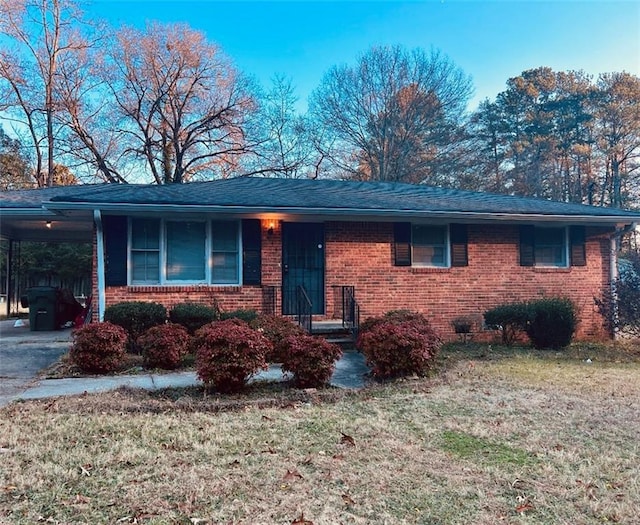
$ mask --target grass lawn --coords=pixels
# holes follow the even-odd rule
[[[0,523],[289,524],[563,524],[640,523],[640,360],[637,349],[625,352],[584,345],[562,353],[496,348],[473,344],[447,347],[441,358],[442,365],[433,377],[375,385],[356,393],[335,390],[289,391],[278,385],[256,385],[245,396],[204,396],[199,389],[154,393],[129,391],[14,404],[0,410]]]

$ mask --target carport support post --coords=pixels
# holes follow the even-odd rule
[[[9,238],[8,245],[6,264],[7,271],[6,274],[6,315],[8,319],[11,315],[12,278],[13,249],[13,245],[14,241]]]
[[[105,257],[103,229],[100,210],[95,209],[94,212],[94,220],[96,228],[96,249],[97,269],[98,307],[98,319],[101,323],[104,318],[104,313],[106,304],[105,289]]]

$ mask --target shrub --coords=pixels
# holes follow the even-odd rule
[[[139,337],[137,343],[143,355],[146,366],[153,368],[174,369],[178,367],[188,352],[190,343],[190,337],[188,332],[183,326],[176,324],[167,324],[152,327]]]
[[[239,319],[248,323],[255,321],[258,316],[258,311],[251,309],[239,309],[227,312],[223,312],[219,315],[221,320],[234,319]]]
[[[73,332],[73,341],[70,351],[71,360],[83,371],[93,373],[107,373],[115,371],[123,364],[126,352],[127,334],[123,327],[107,322],[87,324]]]
[[[511,345],[516,339],[519,332],[526,331],[527,327],[531,320],[531,311],[526,303],[512,303],[497,306],[485,312],[484,315],[485,322],[488,326],[495,327],[501,330],[502,338],[502,342],[507,345]]]
[[[415,374],[421,376],[426,375],[431,369],[441,345],[441,341],[426,318],[421,314],[410,312],[399,313],[391,312],[380,318],[368,320],[364,324],[365,329],[360,331],[356,344],[365,356],[367,363],[372,369],[373,375],[379,378],[389,378]]]
[[[595,298],[596,305],[603,316],[611,333],[618,330],[640,338],[640,254],[627,254],[625,258],[621,258],[619,262],[620,270],[620,276],[615,282],[615,294],[609,289],[602,298]]]
[[[293,373],[296,386],[303,388],[318,387],[324,385],[330,378],[335,367],[335,361],[341,357],[342,351],[340,347],[327,341],[323,338],[306,335],[295,335],[287,338],[285,344],[288,350],[282,364],[282,371]]]
[[[271,345],[267,338],[244,322],[237,319],[231,319],[211,323],[202,327],[196,332],[193,347],[196,352],[196,366],[198,377],[208,386],[212,386],[220,392],[233,392],[241,390],[250,376],[267,367],[264,355],[270,350]]]
[[[220,311],[215,307],[211,307],[203,304],[186,302],[175,305],[169,312],[169,318],[171,322],[181,325],[187,329],[190,334],[194,334],[199,328],[220,318]]]
[[[167,315],[165,307],[159,303],[138,301],[123,302],[112,305],[106,308],[104,316],[104,320],[123,327],[127,332],[129,336],[129,340],[132,344],[148,329],[166,322]]]
[[[389,322],[393,324],[396,324],[404,322],[410,322],[422,326],[424,325],[428,329],[430,328],[430,324],[423,314],[407,310],[399,309],[401,310],[393,310],[386,312],[383,316],[377,317],[371,317],[367,319],[360,324],[359,331],[364,332],[368,331],[376,325]]]
[[[254,328],[262,332],[265,337],[271,342],[272,348],[265,356],[267,362],[274,363],[282,363],[287,356],[288,348],[286,341],[290,336],[298,336],[306,334],[304,329],[289,319],[281,316],[269,315],[261,315],[249,324]]]
[[[543,349],[551,348],[556,349],[565,347],[570,343],[576,328],[577,322],[575,307],[569,299],[563,298],[547,298],[529,302],[526,306],[530,313],[530,321],[526,328],[526,332],[535,348]]]

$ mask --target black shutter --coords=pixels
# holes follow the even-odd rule
[[[242,223],[243,262],[243,285],[261,285],[261,221],[257,219],[244,219]]]
[[[127,286],[127,242],[128,222],[126,216],[103,216],[102,220],[105,256],[105,282],[106,286]]]
[[[411,223],[394,223],[394,244],[393,248],[394,262],[394,266],[411,266]]]
[[[585,226],[571,226],[569,231],[570,243],[570,260],[571,266],[586,266],[585,230]]]
[[[523,226],[520,226],[520,266],[535,266],[535,244],[534,246],[535,233],[534,226],[527,225]]]
[[[468,266],[468,244],[467,225],[463,224],[450,224],[450,233],[451,265],[453,267],[459,267]]]

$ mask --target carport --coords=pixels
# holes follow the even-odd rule
[[[6,278],[6,298],[4,308],[7,317],[17,310],[21,292],[17,286],[18,278],[16,274],[14,261],[20,256],[21,243],[26,241],[41,242],[71,242],[92,243],[93,221],[91,214],[86,212],[55,213],[45,208],[45,203],[55,197],[62,194],[68,195],[96,189],[95,185],[72,186],[22,190],[7,192],[0,192],[0,239],[7,242],[6,261],[7,265]]]

